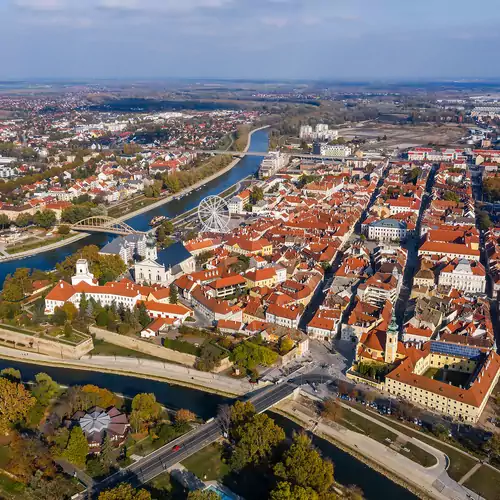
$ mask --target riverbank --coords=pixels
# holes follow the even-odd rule
[[[241,152],[242,156],[235,159],[226,167],[206,178],[201,180],[196,183],[173,195],[167,196],[153,203],[117,218],[118,221],[125,221],[148,212],[172,201],[179,196],[183,196],[201,187],[226,173],[232,169],[245,157],[244,154],[249,150],[253,134],[270,126],[266,125],[250,131],[245,149]],[[15,254],[7,256],[0,256],[0,263],[4,263],[15,260],[19,260],[61,248],[81,240],[89,236],[89,233],[80,233],[64,240],[51,244]]]
[[[377,472],[383,475],[395,483],[403,487],[423,500],[434,499],[444,500],[448,497],[430,495],[424,492],[418,483],[411,484],[399,474],[382,465],[383,460],[381,456],[372,457],[364,453],[359,451],[360,447],[349,441],[346,436],[342,436],[342,432],[357,434],[347,429],[340,430],[342,426],[338,425],[339,430],[335,431],[330,428],[325,430],[321,425],[312,425],[312,420],[310,416],[303,413],[295,406],[288,401],[284,401],[271,410],[292,421],[311,432],[318,437],[327,441],[366,465]]]
[[[256,389],[255,384],[251,384],[245,379],[234,379],[223,375],[204,372],[191,368],[166,362],[137,358],[128,358],[116,356],[93,356],[89,355],[77,360],[56,358],[32,352],[21,351],[8,347],[0,346],[0,358],[23,363],[41,365],[78,370],[83,370],[101,373],[106,373],[166,382],[231,398],[244,395]]]
[[[351,407],[345,407],[345,411],[352,411],[360,416],[386,428],[397,435],[396,443],[408,443],[418,447],[435,457],[437,461],[434,465],[426,467],[393,449],[393,445],[380,442],[361,432],[356,432],[334,422],[330,422],[321,418],[299,402],[286,400],[277,406],[277,410],[300,425],[311,428],[311,432],[325,439],[330,440],[333,444],[407,489],[421,498],[433,498],[439,500],[453,498],[457,500],[466,500],[474,493],[449,477],[447,472],[449,465],[449,458],[440,450],[418,439],[406,435],[394,427],[379,421]]]

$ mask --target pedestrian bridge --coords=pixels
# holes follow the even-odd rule
[[[124,222],[107,216],[94,216],[82,220],[72,225],[71,228],[76,231],[93,232],[99,232],[115,234],[123,236],[134,234],[147,234],[136,230]]]

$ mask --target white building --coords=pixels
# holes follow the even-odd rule
[[[157,284],[168,286],[174,280],[170,269],[165,269],[164,265],[157,262],[157,256],[156,241],[151,237],[147,239],[144,257],[144,260],[135,262],[134,267],[134,271],[135,283],[144,284],[146,283],[150,285]]]
[[[146,256],[147,238],[145,234],[131,234],[126,236],[120,236],[114,239],[103,247],[98,253],[102,255],[119,255],[126,264],[136,256],[143,258]]]
[[[299,135],[300,139],[307,140],[309,140],[313,138],[313,130],[312,126],[308,125],[304,125],[300,127],[300,131]]]
[[[353,153],[351,147],[345,145],[335,144],[332,145],[328,144],[321,144],[320,148],[320,152],[321,156],[326,156],[340,158],[344,158],[349,156]]]
[[[338,130],[330,130],[328,124],[317,124],[313,131],[312,126],[306,125],[301,126],[299,135],[300,139],[305,140],[316,140],[329,141],[338,138]]]
[[[290,328],[298,329],[299,322],[301,317],[301,309],[297,306],[286,307],[282,307],[276,304],[271,304],[267,309],[265,318],[267,322]]]
[[[386,241],[401,241],[405,239],[407,234],[407,227],[405,222],[400,221],[393,219],[386,219],[373,222],[368,226],[368,232],[367,236],[369,240]]]
[[[129,282],[112,282],[102,286],[98,285],[93,275],[89,270],[88,263],[85,259],[78,259],[76,273],[72,278],[72,284],[61,281],[47,294],[45,301],[45,314],[53,314],[57,307],[61,307],[67,302],[71,302],[78,308],[81,300],[82,294],[85,294],[87,300],[92,299],[104,306],[110,306],[114,304],[118,307],[123,307],[127,309],[133,309],[141,299],[141,294],[139,290]]]
[[[449,287],[471,293],[477,293],[484,294],[486,286],[486,274],[484,266],[479,262],[466,259],[454,259],[443,269],[439,275],[438,282],[439,286]]]
[[[259,178],[265,178],[270,177],[286,166],[289,160],[289,155],[278,151],[269,153],[263,160],[260,166],[259,171]]]

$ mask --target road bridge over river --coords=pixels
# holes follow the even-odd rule
[[[135,486],[148,482],[175,464],[184,460],[222,437],[223,430],[216,418],[212,420],[169,443],[124,469],[95,484],[92,490],[92,498],[97,497],[100,491],[111,488],[122,482],[127,482]],[[248,399],[254,406],[257,412],[261,413],[266,411],[281,401],[291,396],[300,386],[296,383],[284,382],[280,384],[268,387]],[[76,499],[83,500],[87,498],[88,492],[84,491],[78,495]],[[172,448],[179,447],[176,451]]]
[[[200,154],[229,155],[238,157],[251,156],[264,157],[269,155],[270,151],[243,151],[221,150],[191,149],[187,149],[186,152]],[[330,156],[293,151],[282,151],[283,153],[295,158],[308,159],[335,160],[345,160],[350,158]],[[179,149],[166,149],[165,152],[179,153]],[[354,157],[350,159],[358,159]]]

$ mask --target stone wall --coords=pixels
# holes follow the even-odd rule
[[[191,367],[194,366],[196,360],[196,356],[166,348],[160,345],[153,344],[139,339],[111,332],[95,327],[90,327],[91,333],[95,335],[95,338],[122,347],[137,351],[141,353],[157,357],[157,358]]]
[[[64,359],[79,359],[94,348],[93,341],[91,337],[77,345],[73,345],[55,340],[51,340],[9,330],[4,329],[0,327],[0,342],[8,346],[18,349],[47,355]]]

